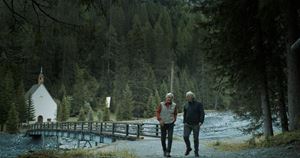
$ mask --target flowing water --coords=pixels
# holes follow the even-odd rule
[[[252,136],[249,133],[248,135],[242,132],[242,129],[246,128],[250,123],[250,120],[243,120],[239,118],[233,113],[229,111],[220,112],[216,111],[211,111],[213,112],[206,112],[204,124],[201,126],[200,133],[200,139],[209,140],[230,139],[235,139],[244,140],[248,139]],[[174,129],[174,135],[181,136],[183,135],[183,114],[179,114]],[[147,120],[144,122],[151,123],[157,123],[157,122],[155,118]],[[274,127],[274,130],[276,131],[280,130],[276,127]]]

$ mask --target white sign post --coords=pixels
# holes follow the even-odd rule
[[[110,108],[111,97],[106,97],[106,102],[105,103],[107,108]]]

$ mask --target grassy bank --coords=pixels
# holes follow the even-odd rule
[[[126,151],[121,151],[105,152],[101,152],[93,150],[83,149],[75,149],[77,150],[64,151],[50,150],[40,151],[32,153],[25,154],[17,157],[20,158],[43,158],[47,157],[52,158],[136,158],[136,157],[133,153]]]
[[[241,143],[235,143],[223,141],[224,142],[219,141],[215,141],[215,142],[209,144],[209,146],[214,148],[218,150],[227,151],[237,151],[246,149],[257,148],[268,147],[283,146],[291,144],[296,142],[299,143],[300,143],[300,131],[296,131],[292,132],[289,132],[278,134],[274,136],[267,139],[262,138],[264,137],[259,137],[253,138],[245,142]]]

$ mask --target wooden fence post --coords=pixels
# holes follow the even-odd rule
[[[115,123],[112,123],[112,134],[114,137],[115,127]]]
[[[156,128],[156,136],[159,136],[159,125],[157,123]]]
[[[126,136],[130,135],[129,134],[129,124],[126,124]]]
[[[100,127],[100,134],[102,134],[103,128],[103,122],[101,122]]]
[[[137,138],[141,137],[140,136],[140,124],[137,124]]]

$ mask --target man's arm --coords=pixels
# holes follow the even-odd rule
[[[205,115],[203,104],[200,103],[200,123],[203,124]]]
[[[161,107],[160,103],[157,107],[156,114],[157,120],[160,121],[161,121],[161,116],[160,115],[161,111]]]
[[[186,123],[186,112],[185,103],[183,106],[183,123]]]
[[[178,112],[177,111],[177,106],[175,106],[174,113],[174,121],[172,122],[176,122]]]

